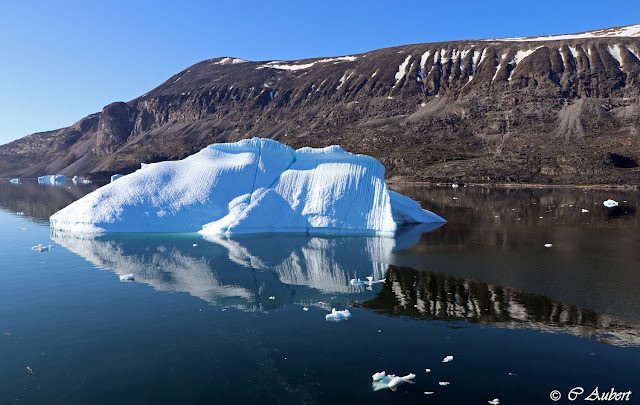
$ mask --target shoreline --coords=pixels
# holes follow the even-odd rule
[[[636,191],[640,190],[640,186],[630,185],[601,185],[603,184],[591,185],[563,184],[548,184],[526,183],[454,183],[432,182],[395,181],[387,181],[387,185],[404,185],[427,186],[447,186],[451,187],[454,184],[459,184],[460,186],[473,187],[511,188],[560,188],[606,190],[610,189],[621,190]]]
[[[568,184],[550,184],[528,183],[467,183],[463,182],[457,183],[435,182],[413,181],[402,181],[386,180],[388,185],[402,185],[425,186],[446,186],[450,187],[454,184],[459,184],[460,186],[475,187],[510,188],[551,188],[592,189],[600,189],[604,190],[609,189],[636,191],[640,190],[640,185],[617,185],[595,184],[590,185]],[[18,177],[21,179],[37,181],[37,177]],[[109,180],[91,180],[95,183],[109,183]],[[0,180],[10,181],[12,177],[1,177]]]

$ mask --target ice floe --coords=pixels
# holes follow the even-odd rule
[[[16,184],[21,184],[22,182],[22,180],[18,178],[14,178],[16,179],[11,179],[10,182]]]
[[[380,371],[382,372],[375,373],[372,377],[373,380],[372,385],[374,391],[388,388],[395,391],[397,388],[397,386],[406,382],[412,382],[415,378],[415,374],[411,373],[405,376],[397,376],[393,374],[386,375],[385,371]]]
[[[348,319],[352,316],[351,315],[350,311],[347,309],[341,311],[337,311],[334,307],[331,313],[326,315],[326,320],[335,321],[339,321]]]
[[[366,281],[362,281],[358,278],[350,280],[350,285],[355,286],[371,286],[372,284],[383,283],[385,282],[385,279],[378,280],[374,281],[372,276],[368,276]]]
[[[37,245],[32,247],[32,250],[37,250],[40,252],[46,252],[55,247],[55,245],[45,245],[39,244]]]
[[[447,363],[453,361],[454,357],[455,356],[449,355],[447,355],[442,361],[443,363]]]
[[[611,199],[607,199],[609,200],[604,201],[603,204],[605,207],[609,207],[609,208],[618,206],[618,202]]]
[[[437,215],[422,209],[416,201],[388,190],[382,164],[372,157],[347,153],[337,145],[320,149],[306,148],[296,150],[272,140],[254,138],[228,144],[214,144],[183,160],[141,165],[141,169],[92,192],[51,216],[51,227],[56,230],[85,233],[130,232],[199,232],[205,235],[222,235],[276,232],[286,232],[316,234],[344,234],[393,235],[400,223],[442,223],[447,222]]]

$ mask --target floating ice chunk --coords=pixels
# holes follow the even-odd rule
[[[458,188],[459,186],[459,185],[454,183],[453,185],[452,183],[452,188]]]
[[[553,244],[549,243],[545,244],[544,245],[545,248],[549,248],[553,246]]]
[[[443,363],[447,363],[452,361],[454,358],[455,357],[451,355],[447,355],[442,361]]]
[[[33,245],[32,250],[37,250],[40,252],[45,252],[49,251],[50,247],[52,247],[52,245],[46,246],[48,245],[44,245],[40,244],[35,246],[34,247]]]
[[[114,232],[199,232],[206,235],[223,235],[275,232],[394,235],[398,223],[414,223],[447,222],[440,217],[421,208],[419,203],[389,190],[384,179],[384,167],[373,157],[348,153],[336,145],[320,149],[306,148],[296,150],[272,140],[255,138],[234,143],[212,145],[182,160],[154,163],[92,192],[51,216],[51,228],[62,231],[95,233]]]
[[[385,371],[381,371],[381,372],[374,373],[372,376],[373,381],[378,381],[384,378],[386,374]]]
[[[132,274],[125,274],[127,275],[122,275],[118,278],[120,278],[120,281],[134,281],[134,275]]]
[[[494,405],[498,405],[500,402],[498,398],[495,398],[495,399],[488,401],[488,403]]]
[[[119,174],[114,174],[113,176],[112,174],[110,181],[112,182],[124,176],[125,175]]]
[[[308,311],[309,309],[309,308],[305,306],[306,307],[301,308],[304,310],[302,311]]]
[[[74,176],[72,180],[74,184],[82,183],[83,184],[89,184],[93,182],[90,180],[81,178],[77,176]]]
[[[361,281],[359,278],[350,280],[350,285],[355,286],[370,286],[374,284],[380,283],[384,283],[386,279],[376,280],[378,281],[373,281],[373,277],[368,276],[366,281]]]
[[[62,175],[47,175],[39,177],[38,178],[38,183],[45,184],[65,184],[66,182],[66,176]]]
[[[22,180],[18,178],[14,178],[16,179],[11,179],[10,182],[16,184],[21,184],[22,182]]]
[[[408,382],[413,383],[414,377],[415,379],[415,374],[411,373],[405,376],[400,377],[393,374],[385,375],[385,371],[374,374],[373,379],[372,386],[374,391],[388,388],[394,391],[396,390],[398,385]]]
[[[446,386],[450,385],[450,382],[446,381],[440,381],[439,384],[441,386]]]
[[[609,199],[605,201],[604,200],[603,204],[605,207],[609,207],[609,208],[613,207],[618,206],[618,202],[611,199]]]
[[[432,391],[425,391],[424,394],[429,395],[431,395],[435,393]]]
[[[199,245],[196,243],[195,243],[191,246],[196,247]]]
[[[589,212],[589,210],[587,209],[581,209],[581,212],[584,213]]]
[[[24,216],[24,212],[16,212],[16,215],[19,216]]]
[[[431,369],[427,368],[425,370],[426,373],[430,373],[431,371]]]
[[[275,296],[269,296],[268,299],[273,300],[275,300]]]
[[[337,321],[345,320],[351,317],[351,314],[348,309],[342,310],[343,311],[338,311],[337,312],[335,308],[333,308],[331,313],[326,315],[326,320]]]

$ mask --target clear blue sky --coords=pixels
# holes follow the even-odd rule
[[[600,28],[640,23],[640,1],[631,0],[533,1],[426,1],[410,2],[369,0],[308,2],[304,1],[209,1],[187,0],[171,2],[142,0],[64,1],[6,1],[0,9],[0,144],[40,131],[65,127],[115,101],[128,101],[152,89],[176,73],[201,60],[222,56],[230,56],[253,60],[291,60],[312,57],[346,55],[397,45],[452,40],[570,33]]]

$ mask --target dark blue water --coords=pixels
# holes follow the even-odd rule
[[[53,187],[1,182],[0,191],[0,404],[227,403],[482,403],[499,397],[501,404],[550,404],[549,393],[558,388],[564,404],[569,390],[580,385],[585,391],[580,401],[592,391],[632,391],[629,403],[639,402],[640,312],[636,297],[640,289],[640,227],[637,192],[545,189],[523,190],[430,187],[396,187],[450,220],[445,226],[425,233],[420,229],[406,229],[396,238],[316,238],[274,235],[207,240],[197,235],[148,234],[89,237],[50,234],[47,217],[96,185]],[[370,375],[381,370],[399,375],[416,374],[415,383],[373,392]],[[327,323],[324,316],[333,308],[351,310],[351,320]],[[349,286],[349,279],[370,277],[386,280],[368,287]],[[600,204],[609,197],[620,201],[619,210],[609,210]],[[45,253],[30,249],[39,244],[56,246]],[[120,282],[118,275],[134,274],[135,282]],[[441,363],[447,354],[455,356],[451,363]]]

